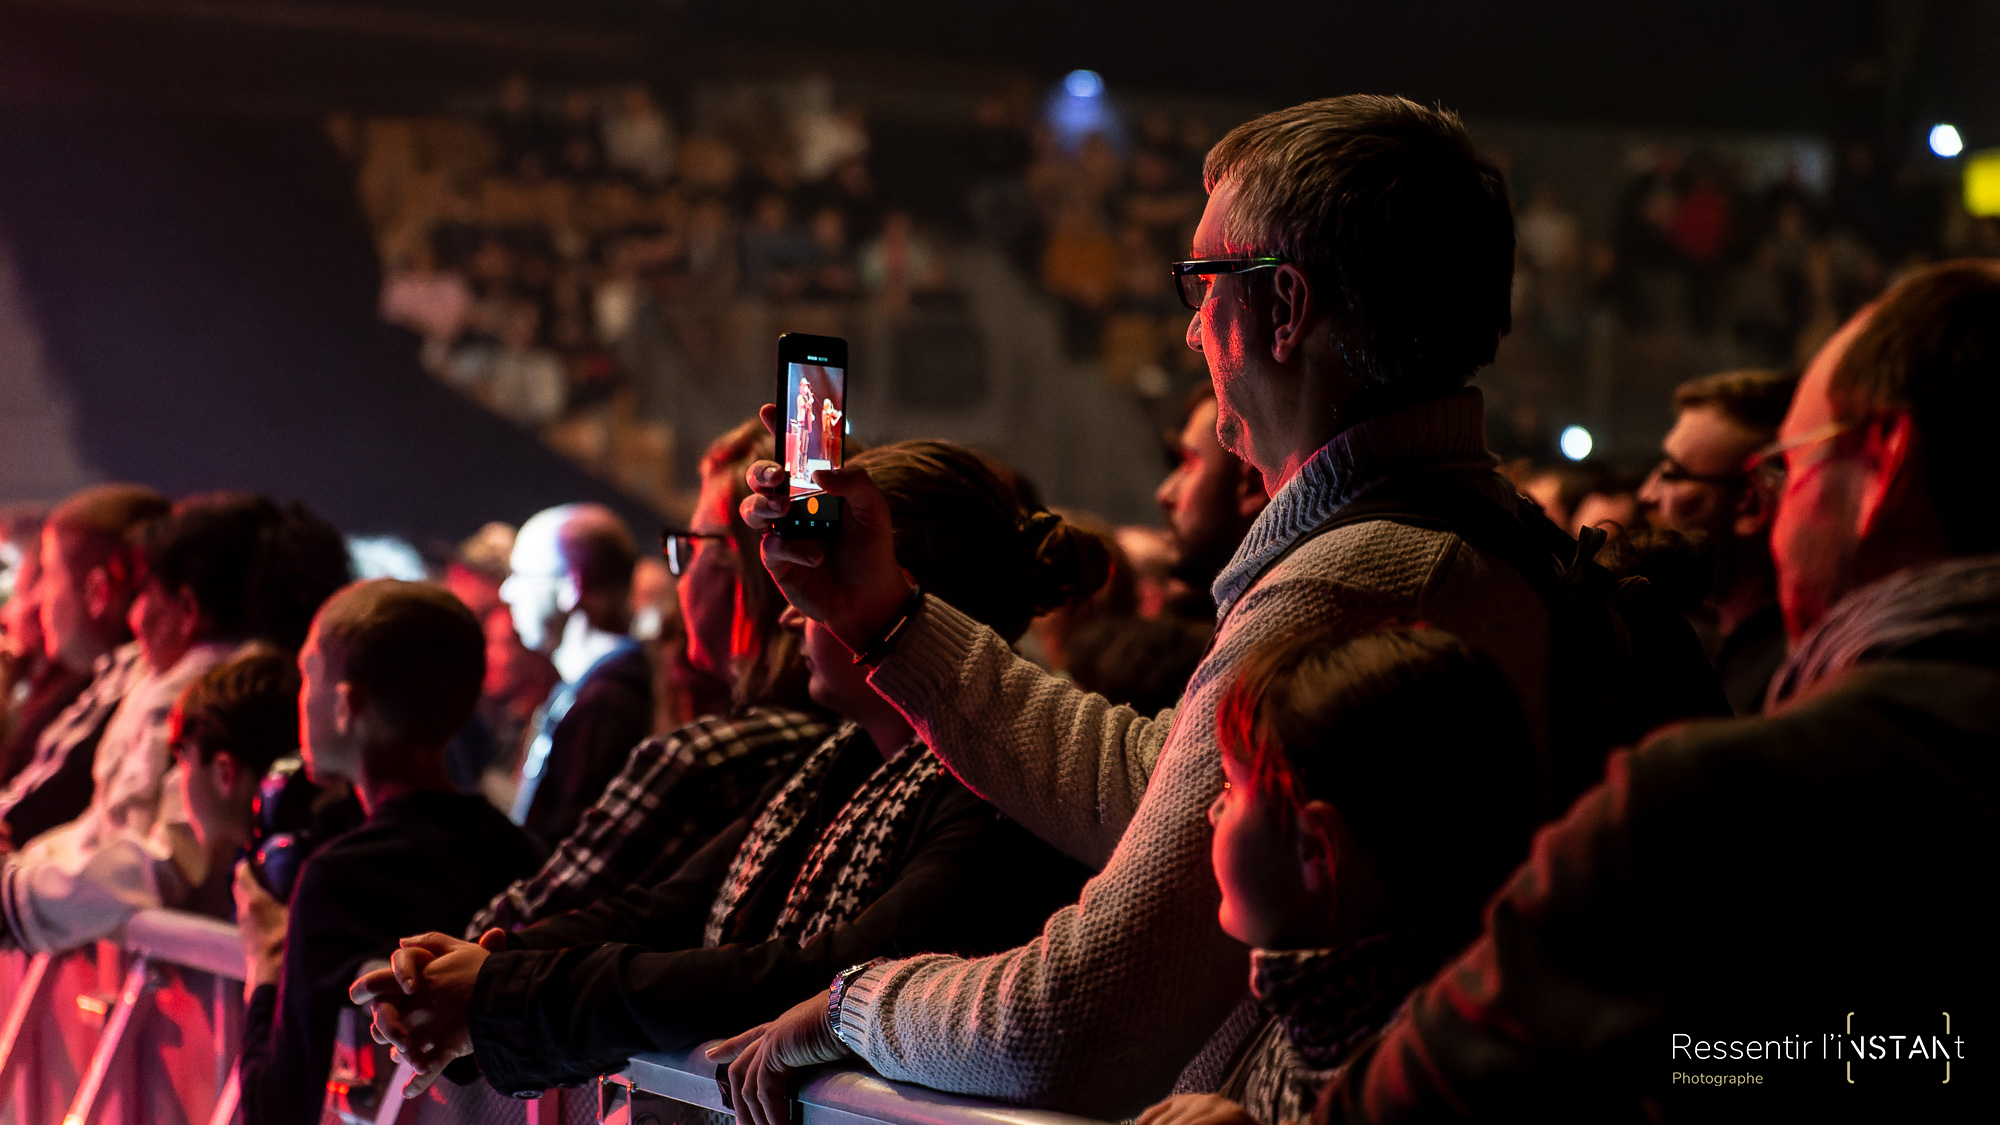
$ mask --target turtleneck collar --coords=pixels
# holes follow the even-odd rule
[[[1331,439],[1274,495],[1212,587],[1220,621],[1271,561],[1350,501],[1360,490],[1384,478],[1414,472],[1490,473],[1500,463],[1485,445],[1483,395],[1470,386],[1452,395],[1419,403],[1358,423]]]

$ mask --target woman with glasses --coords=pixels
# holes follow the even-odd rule
[[[668,528],[661,536],[663,556],[676,579],[690,668],[730,684],[730,706],[635,746],[624,767],[537,873],[510,886],[473,919],[469,932],[476,934],[492,927],[514,929],[666,877],[742,813],[759,791],[832,731],[829,717],[809,701],[798,636],[778,625],[785,601],[759,560],[757,540],[738,515],[748,465],[773,456],[773,440],[759,421],[751,419],[714,441],[701,461],[702,487],[690,526]]]

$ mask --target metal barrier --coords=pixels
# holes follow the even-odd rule
[[[235,926],[213,919],[169,910],[148,910],[135,915],[122,930],[119,942],[130,957],[117,998],[106,1012],[101,1035],[61,1125],[90,1125],[121,1050],[129,1049],[127,1030],[153,988],[156,967],[170,964],[212,975],[216,1035],[229,1025],[222,1012],[243,978],[241,943]],[[859,1070],[821,1070],[808,1077],[797,1092],[801,1125],[1100,1125],[1094,1120],[1061,1113],[1027,1109],[892,1082]],[[716,1080],[716,1067],[697,1049],[636,1057],[621,1072],[601,1078],[596,1100],[599,1121],[604,1121],[621,1086],[628,1101],[634,1092],[727,1116]],[[54,986],[50,954],[38,954],[30,961],[0,1029],[0,1091],[4,1091],[20,1055],[21,1037],[36,1006],[48,1002]],[[238,1116],[237,1043],[216,1044],[218,1097],[207,1125],[229,1125]],[[409,1121],[400,1093],[410,1074],[406,1065],[396,1067],[378,1106],[371,1107],[375,1125]],[[539,1102],[518,1103],[527,1125],[559,1122],[569,1116],[557,1110],[577,1093],[573,1091]]]
[[[61,1125],[90,1125],[120,1052],[126,1049],[134,1015],[157,984],[156,967],[171,964],[212,975],[211,997],[219,1095],[208,1125],[228,1125],[237,1115],[236,1043],[223,1041],[230,1023],[226,1012],[244,976],[240,937],[234,926],[211,918],[169,910],[146,910],[135,915],[124,925],[118,943],[131,957],[114,1003],[108,1007],[97,1043]],[[54,985],[53,956],[44,952],[31,958],[0,1029],[0,1092],[8,1088],[22,1053],[22,1036],[38,1006],[50,1001]]]
[[[1057,1112],[1029,1109],[941,1092],[887,1080],[871,1073],[852,1070],[819,1070],[803,1082],[795,1096],[800,1108],[799,1125],[860,1125],[871,1122],[887,1125],[1104,1125],[1096,1120]],[[690,1051],[638,1056],[619,1074],[605,1078],[605,1082],[716,1113],[730,1114],[723,1105],[716,1077],[717,1068],[698,1047]]]

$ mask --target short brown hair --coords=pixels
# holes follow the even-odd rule
[[[168,514],[172,506],[157,490],[134,484],[112,483],[89,487],[67,498],[50,513],[46,526],[56,531],[63,548],[65,562],[80,575],[103,566],[117,588],[129,591],[135,587],[143,569],[139,546],[140,532],[150,523]]]
[[[211,669],[183,691],[173,710],[171,742],[191,753],[203,765],[222,752],[227,752],[254,777],[260,777],[280,758],[296,753],[300,744],[298,702],[300,683],[295,661],[272,645],[255,644],[233,659]]]
[[[467,723],[478,699],[485,673],[485,639],[479,622],[460,600],[439,586],[379,578],[351,584],[329,598],[314,621],[314,629],[333,676],[362,690],[365,705],[371,706],[401,735],[424,745],[442,745]]]
[[[2000,550],[2000,522],[1992,519],[1992,499],[2000,484],[1992,452],[1991,426],[2000,412],[2000,265],[1986,261],[1966,260],[1936,264],[1914,272],[1888,290],[1851,342],[1832,376],[1829,391],[1839,417],[1850,422],[1873,412],[1908,413],[1917,432],[1924,484],[1943,527],[1947,548],[1957,554],[1981,554]]]
[[[1675,389],[1673,404],[1677,413],[1709,405],[1746,429],[1774,437],[1788,409],[1797,385],[1797,376],[1776,370],[1746,369],[1705,376],[1684,383]]]
[[[1319,799],[1336,806],[1356,838],[1384,864],[1405,906],[1463,929],[1476,928],[1479,906],[1523,855],[1538,817],[1541,764],[1526,718],[1510,684],[1493,660],[1440,629],[1396,626],[1355,635],[1343,628],[1323,627],[1274,638],[1254,650],[1221,696],[1215,720],[1223,753],[1248,768],[1257,789],[1292,807]]]
[[[1236,127],[1209,152],[1204,173],[1208,190],[1228,179],[1238,191],[1223,234],[1231,249],[1278,255],[1305,271],[1334,318],[1334,340],[1354,377],[1388,400],[1410,401],[1451,393],[1494,358],[1499,338],[1511,328],[1511,282],[1515,251],[1514,223],[1504,178],[1494,165],[1478,155],[1458,116],[1399,97],[1354,95],[1314,101],[1275,112]]]

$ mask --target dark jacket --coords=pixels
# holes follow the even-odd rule
[[[260,986],[249,999],[239,1074],[244,1125],[312,1125],[319,1120],[340,1011],[348,1006],[347,991],[364,963],[393,953],[400,937],[431,931],[457,934],[469,917],[510,881],[536,869],[540,856],[526,835],[481,797],[427,791],[384,800],[361,826],[329,842],[307,860],[290,901],[290,918],[280,984]]]
[[[1614,756],[1606,780],[1538,836],[1530,859],[1490,907],[1485,935],[1415,995],[1374,1048],[1326,1091],[1317,1123],[1454,1120],[1792,1119],[1944,1120],[1991,1102],[1993,1069],[1967,1051],[1949,1075],[1938,1058],[1856,1061],[1851,1041],[1830,1061],[1824,1054],[1852,1034],[1966,1037],[1993,1027],[1993,952],[2000,942],[1991,902],[2000,849],[1994,774],[2000,762],[2000,646],[1988,644],[1864,664],[1770,718],[1696,723]],[[1724,1058],[1695,1056],[1694,1043],[1724,1042]]]
[[[653,733],[654,715],[651,664],[643,648],[635,644],[595,665],[576,689],[576,699],[554,728],[544,771],[522,825],[548,848],[568,837],[587,810],[600,798],[633,749]]]
[[[947,774],[923,799],[907,832],[897,839],[890,886],[850,923],[834,927],[802,947],[790,938],[756,940],[748,935],[770,933],[805,855],[883,758],[864,735],[851,740],[809,809],[806,820],[748,894],[731,941],[717,948],[702,948],[704,925],[738,848],[755,820],[747,815],[691,857],[671,879],[535,925],[509,938],[509,949],[489,956],[479,973],[471,1004],[471,1030],[479,1068],[496,1090],[513,1093],[571,1084],[617,1069],[634,1054],[678,1048],[748,1028],[823,990],[840,970],[874,958],[937,951],[980,955],[1032,939],[1050,913],[1075,900],[1089,872],[998,813]],[[787,779],[780,777],[752,807],[760,811]]]

